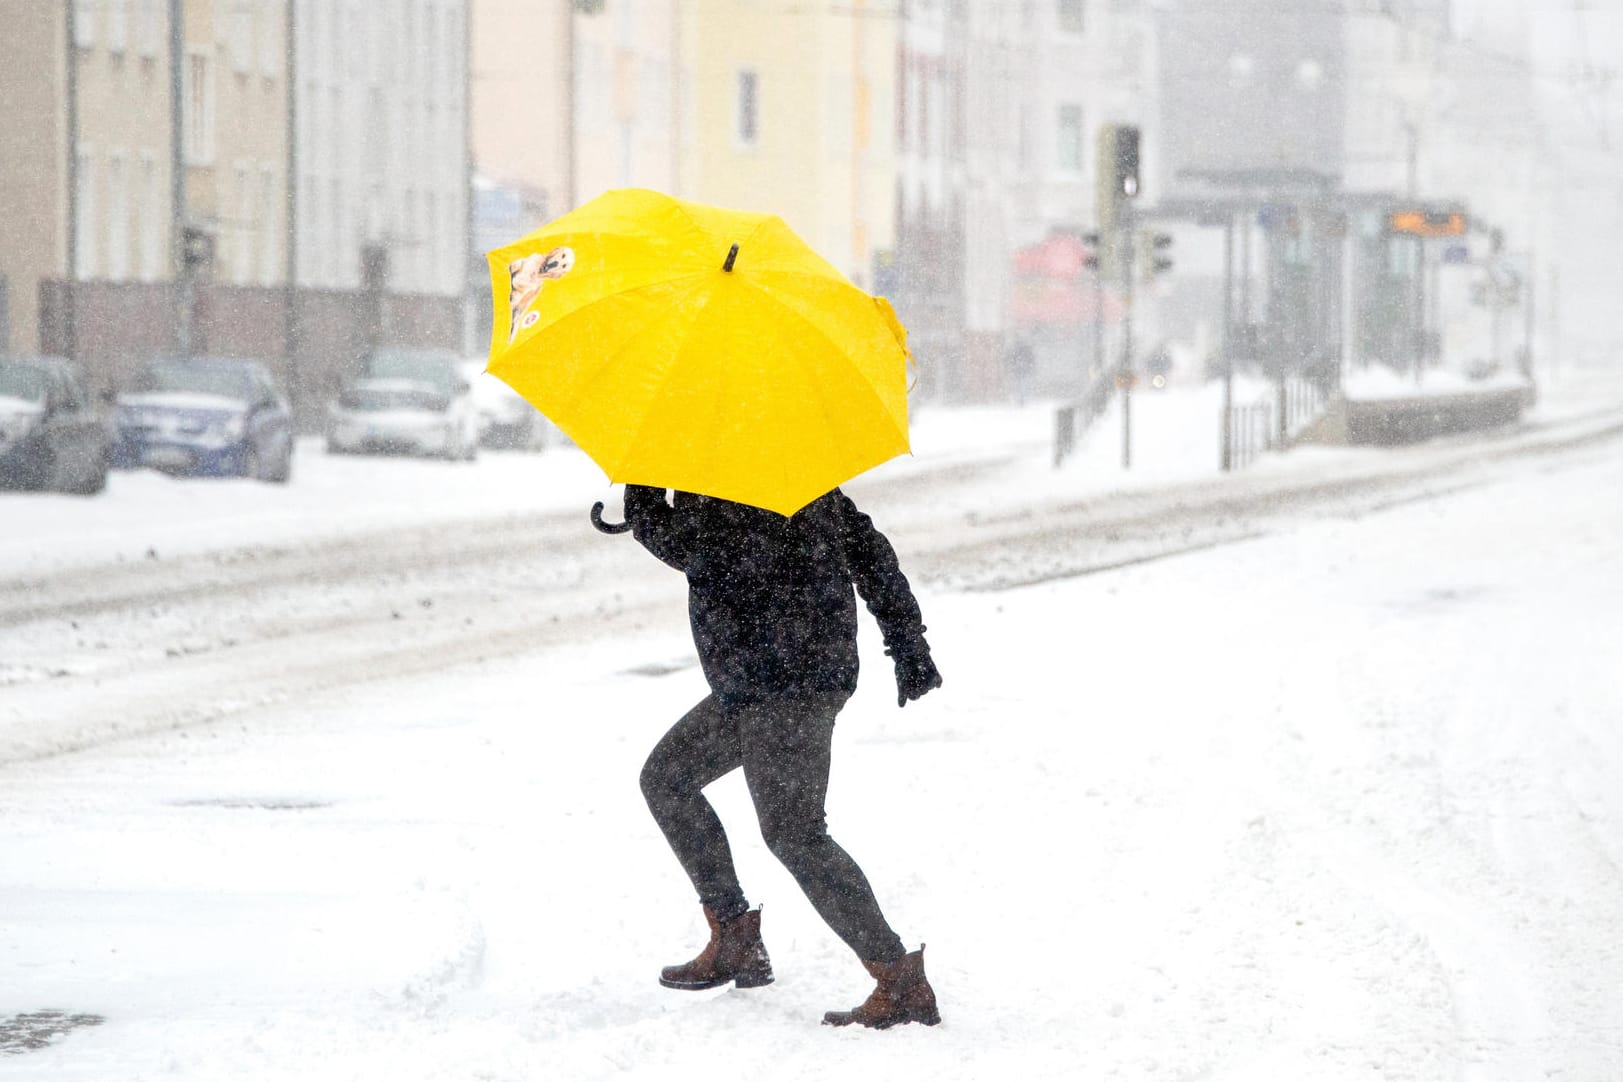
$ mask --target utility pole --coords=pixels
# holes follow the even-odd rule
[[[68,253],[66,270],[65,311],[63,331],[65,356],[79,360],[79,289],[82,277],[83,255],[80,244],[81,229],[79,219],[84,210],[79,201],[79,102],[78,81],[79,51],[77,47],[76,4],[64,4],[66,54],[65,71],[65,117],[68,136],[65,162],[66,176],[67,228]]]
[[[298,56],[296,44],[295,5],[289,2],[284,9],[283,73],[286,81],[285,96],[287,119],[285,134],[284,187],[285,191],[284,220],[283,348],[287,388],[296,431],[299,419],[307,413],[300,359],[302,329],[299,322],[298,303],[299,215],[304,211],[299,202],[298,168],[300,163],[298,151]]]
[[[1124,470],[1131,468],[1131,428],[1134,336],[1133,332],[1135,289],[1135,217],[1131,201],[1124,203],[1121,209],[1122,239],[1122,268],[1124,283],[1123,339],[1121,361],[1118,380],[1122,390],[1122,465]]]
[[[192,264],[188,247],[184,137],[184,71],[186,63],[184,44],[184,0],[168,0],[169,23],[171,159],[171,240],[176,278],[176,348],[180,357],[190,356],[192,348],[192,316],[194,292]]]
[[[1123,416],[1123,469],[1131,468],[1131,383],[1133,376],[1133,317],[1135,264],[1133,235],[1135,224],[1133,204],[1140,191],[1140,130],[1131,125],[1108,125],[1100,130],[1097,172],[1097,209],[1102,246],[1099,261],[1101,271],[1109,270],[1123,285],[1122,351],[1115,381],[1122,394]]]
[[[1234,360],[1233,356],[1234,218],[1231,211],[1225,215],[1224,243],[1223,317],[1220,344],[1224,369],[1220,466],[1225,473],[1233,469],[1232,427]]]
[[[576,111],[578,94],[577,77],[576,0],[565,0],[565,33],[564,37],[565,61],[564,139],[566,155],[564,205],[560,210],[548,207],[547,213],[555,217],[576,207],[578,160]]]
[[[1414,313],[1413,320],[1414,332],[1411,346],[1414,357],[1414,373],[1416,386],[1422,385],[1427,324],[1426,317],[1425,249],[1423,237],[1415,236],[1415,254],[1412,301]]]

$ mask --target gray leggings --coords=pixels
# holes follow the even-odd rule
[[[750,907],[737,878],[725,831],[701,789],[741,765],[768,849],[784,864],[825,922],[864,961],[892,962],[906,953],[901,941],[886,921],[859,865],[827,834],[824,805],[829,777],[834,720],[845,700],[840,698],[772,703],[723,711],[712,697],[706,697],[674,725],[653,749],[641,773],[641,788],[651,812],[704,904],[726,920]]]

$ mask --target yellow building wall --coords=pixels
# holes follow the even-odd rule
[[[872,251],[892,244],[895,164],[889,106],[893,101],[896,23],[889,10],[863,0],[844,5],[764,5],[743,0],[701,0],[683,6],[680,30],[684,79],[680,194],[705,202],[778,213],[826,258],[860,285],[871,286]],[[738,136],[738,75],[746,70],[756,73],[758,90],[758,139],[751,146]]]

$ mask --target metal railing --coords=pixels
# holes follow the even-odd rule
[[[1314,381],[1293,377],[1279,384],[1268,398],[1232,407],[1226,420],[1220,411],[1219,424],[1227,423],[1230,452],[1230,469],[1243,469],[1265,452],[1285,449],[1305,429],[1325,414],[1327,395],[1322,385]]]
[[[1288,378],[1281,389],[1284,423],[1282,432],[1287,443],[1325,413],[1327,398],[1323,386],[1319,382],[1298,378]]]
[[[1262,401],[1232,407],[1228,412],[1229,440],[1231,469],[1244,469],[1264,452],[1274,449],[1276,432],[1274,403]]]
[[[1055,408],[1054,466],[1059,467],[1076,448],[1077,443],[1107,407],[1115,386],[1109,373],[1099,371],[1088,389],[1080,398]]]

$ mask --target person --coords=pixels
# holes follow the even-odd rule
[[[923,947],[910,953],[884,917],[864,872],[826,830],[825,806],[835,719],[856,686],[858,673],[856,592],[877,620],[895,671],[900,707],[943,684],[925,638],[920,610],[889,542],[845,494],[836,488],[791,516],[712,497],[677,491],[669,503],[664,490],[628,484],[625,496],[626,522],[638,543],[688,577],[690,625],[710,693],[671,727],[648,756],[639,781],[649,809],[697,893],[711,935],[695,959],[663,969],[659,982],[670,989],[698,990],[732,983],[741,989],[769,984],[774,976],[761,933],[761,910],[751,908],[737,877],[726,834],[703,788],[740,766],[768,849],[785,865],[822,919],[849,946],[877,983],[872,995],[854,1009],[827,1012],[824,1023],[884,1028],[909,1021],[935,1025],[941,1018],[923,966]]]
[[[1019,337],[1014,340],[1009,352],[1009,370],[1014,386],[1017,405],[1024,406],[1029,394],[1031,381],[1035,366],[1035,353],[1029,341],[1023,337]]]

